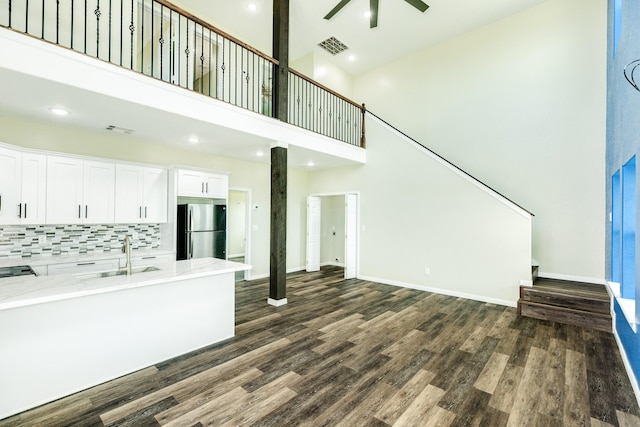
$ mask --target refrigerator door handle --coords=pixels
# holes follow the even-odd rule
[[[188,231],[193,231],[193,208],[194,207],[190,206],[188,208]]]
[[[193,240],[191,235],[190,233],[188,234],[188,238],[189,252],[188,259],[193,259]]]

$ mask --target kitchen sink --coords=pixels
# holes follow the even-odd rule
[[[81,278],[103,278],[119,276],[123,275],[127,275],[127,269],[119,269],[117,270],[100,272],[76,274],[75,276]],[[153,266],[146,266],[142,267],[136,267],[131,269],[131,274],[135,274],[161,270],[157,267]]]

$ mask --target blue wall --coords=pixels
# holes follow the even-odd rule
[[[640,59],[640,0],[609,0],[608,14],[607,107],[607,143],[606,166],[607,198],[606,274],[609,281],[612,276],[611,250],[612,224],[608,220],[612,207],[612,195],[611,176],[635,155],[640,160],[640,92],[627,82],[623,73],[625,66],[631,62]],[[616,323],[615,327],[636,377],[640,380],[640,335],[631,329],[619,306],[615,303]],[[635,297],[637,304],[636,313],[640,304],[640,269],[635,268]],[[640,210],[636,199],[635,213],[636,224],[640,224]],[[639,246],[640,238],[635,240],[635,253],[640,255]],[[636,81],[640,86],[640,67],[636,73]],[[640,188],[636,176],[636,189]],[[616,4],[620,9],[616,14]],[[615,40],[619,37],[616,47]]]

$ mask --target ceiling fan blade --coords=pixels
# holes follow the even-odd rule
[[[370,21],[370,28],[374,28],[377,27],[378,23],[378,12],[379,0],[370,0],[370,14],[371,12]]]
[[[336,14],[347,4],[352,0],[341,0],[325,17],[324,15],[324,19],[328,20],[330,19]]]
[[[413,6],[417,9],[421,11],[421,12],[425,12],[429,7],[429,5],[428,5],[421,0],[405,0],[405,1]]]

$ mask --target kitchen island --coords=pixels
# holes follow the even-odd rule
[[[26,276],[3,279],[0,286],[0,419],[144,368],[179,355],[234,337],[235,287],[235,272],[250,269],[248,265],[211,258],[158,263],[158,270],[102,278],[99,273],[73,275],[67,274],[40,277]]]

